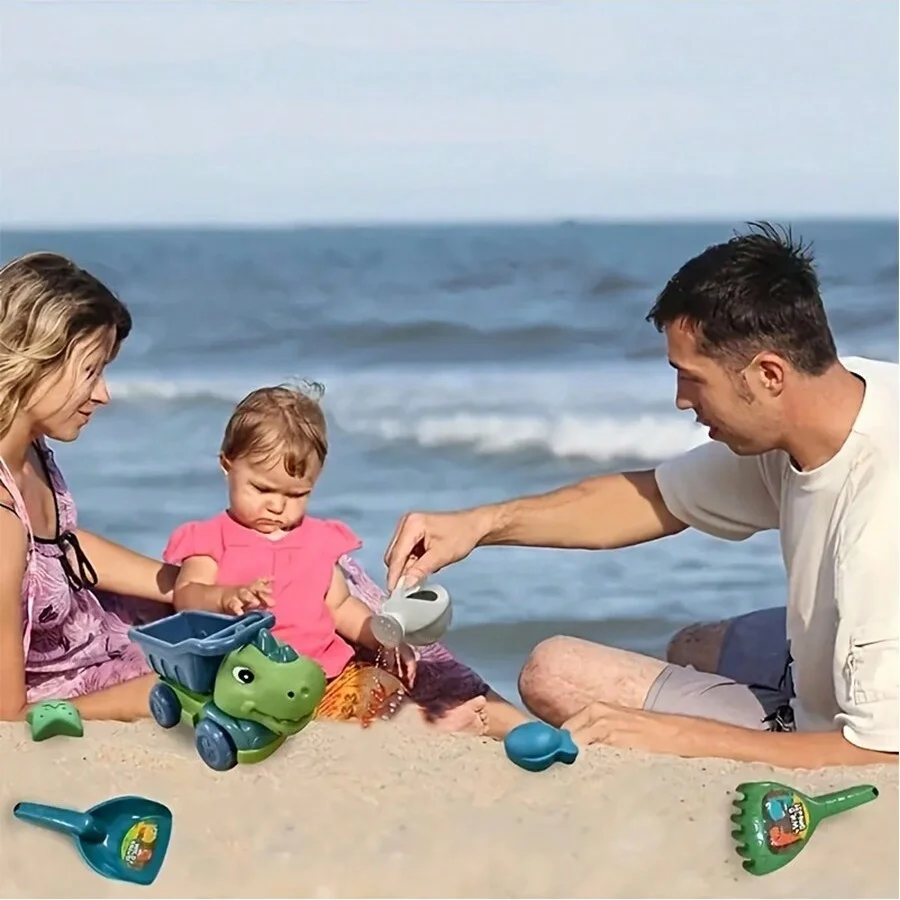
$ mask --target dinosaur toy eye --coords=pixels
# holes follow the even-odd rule
[[[233,677],[240,683],[246,685],[251,683],[255,680],[255,676],[252,670],[244,666],[235,666],[232,670]]]

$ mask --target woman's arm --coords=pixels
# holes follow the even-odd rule
[[[84,695],[71,700],[78,710],[82,719],[91,720],[135,721],[149,716],[149,692],[158,680],[154,674],[147,674],[94,693]]]
[[[172,604],[176,580],[179,571],[178,567],[150,558],[89,532],[80,529],[75,532],[79,543],[98,575],[98,587],[109,592]]]
[[[333,616],[337,633],[348,641],[375,651],[381,650],[381,645],[375,638],[371,629],[372,612],[368,606],[351,594],[345,578],[339,567],[335,566],[330,587],[326,595],[326,603]]]
[[[23,522],[12,512],[0,507],[0,614],[0,720],[7,721],[24,718],[26,703],[25,664],[23,641],[22,587],[26,566],[28,542]]]
[[[27,536],[21,521],[12,513],[0,508],[0,545],[3,549],[0,558],[0,721],[16,721],[24,719],[28,711],[25,677],[25,666],[21,593],[27,558]],[[148,695],[156,677],[147,675],[95,693],[76,698],[72,701],[83,718],[129,721],[148,715]]]

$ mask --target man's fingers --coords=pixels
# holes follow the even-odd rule
[[[433,550],[428,550],[422,556],[411,560],[402,572],[405,588],[409,589],[419,585],[428,577],[433,574],[441,568],[437,555]]]
[[[414,551],[426,536],[424,527],[415,527],[414,523],[408,523],[408,527],[404,528],[397,536],[387,557],[388,568],[387,583],[389,591],[393,591],[401,575],[407,573],[410,559],[414,557]]]
[[[394,548],[398,538],[405,526],[408,518],[408,513],[399,518],[385,552],[383,561],[385,566],[389,566],[394,552]]]

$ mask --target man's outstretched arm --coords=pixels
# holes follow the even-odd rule
[[[486,521],[485,534],[478,544],[486,546],[509,545],[574,549],[612,549],[636,545],[680,532],[688,527],[669,511],[660,492],[653,469],[596,476],[544,494],[521,498],[481,508]]]
[[[402,575],[410,585],[464,558],[478,546],[523,546],[574,549],[610,549],[638,544],[680,532],[687,526],[668,511],[652,470],[598,476],[543,494],[452,512],[410,512],[400,520],[385,554],[388,588],[392,591]]]
[[[778,767],[815,769],[829,766],[897,763],[898,752],[867,749],[851,743],[840,731],[818,732],[773,732],[754,730],[706,719],[633,709],[597,702],[591,704],[563,725],[580,745],[598,743],[616,747],[690,758],[720,758],[761,763]]]

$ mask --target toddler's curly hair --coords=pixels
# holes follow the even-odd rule
[[[223,458],[231,462],[243,458],[253,461],[268,461],[280,456],[287,472],[292,477],[304,477],[313,458],[323,465],[328,451],[326,418],[319,402],[324,390],[318,383],[308,382],[298,386],[287,384],[256,389],[240,401],[228,421],[220,451]]]

